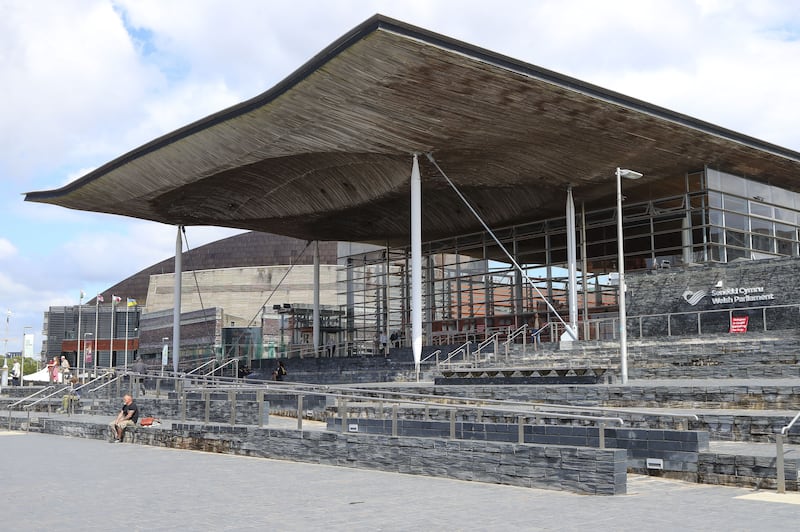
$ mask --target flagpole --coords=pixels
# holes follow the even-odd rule
[[[112,294],[111,319],[111,335],[110,339],[109,360],[109,368],[113,367],[112,366],[113,360],[113,350],[114,330],[115,312],[116,298],[118,297]]]
[[[98,336],[99,314],[99,302],[100,294],[96,294],[96,315],[94,335],[94,339],[93,360],[94,373],[93,378],[97,378],[97,360],[99,355],[97,350]]]
[[[129,311],[129,307],[128,298],[126,298],[125,326],[125,357],[124,359],[125,369],[127,372],[128,360],[128,326],[129,322],[128,319]]]
[[[76,340],[76,359],[77,373],[79,377],[81,373],[81,366],[80,362],[81,356],[80,346],[81,330],[81,318],[82,300],[85,294],[84,294],[83,290],[80,290],[79,300],[78,317],[78,322]]]

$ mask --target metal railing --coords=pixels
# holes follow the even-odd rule
[[[498,352],[499,334],[497,331],[480,343],[477,346],[473,353],[476,364],[480,362],[480,357],[483,350],[488,346],[493,346],[493,354],[496,359],[496,357]],[[488,358],[488,354],[487,356],[484,358]]]
[[[420,360],[420,364],[427,362],[432,358],[436,359],[435,360],[435,363],[438,367],[439,361],[439,356],[442,352],[441,349],[437,349],[426,356]]]
[[[456,412],[475,412],[475,419],[481,419],[484,413],[491,413],[514,419],[519,426],[519,443],[524,443],[524,428],[532,420],[537,424],[546,419],[587,422],[599,427],[599,448],[605,448],[605,429],[608,424],[625,425],[622,415],[648,415],[698,420],[697,416],[692,414],[633,409],[563,405],[517,401],[482,399],[477,400],[460,396],[443,396],[410,392],[312,384],[247,380],[234,377],[214,376],[209,380],[188,374],[172,374],[152,379],[174,381],[179,406],[178,416],[184,422],[187,417],[187,393],[200,392],[206,404],[205,421],[209,421],[211,391],[226,392],[231,403],[230,425],[236,425],[236,398],[239,392],[255,393],[258,406],[258,425],[262,427],[265,407],[264,398],[270,394],[297,395],[297,428],[301,431],[304,418],[308,415],[303,407],[306,396],[320,396],[334,399],[342,425],[342,431],[347,430],[348,408],[354,404],[378,404],[377,410],[383,418],[386,405],[391,406],[393,435],[397,434],[399,410],[409,408],[424,408],[426,420],[431,408],[450,413],[450,437],[456,439]],[[11,429],[11,409],[54,388],[49,386],[11,405],[8,423]],[[90,390],[94,391],[101,390],[127,376],[141,374],[130,373],[117,376]],[[26,406],[29,414],[28,426],[30,426],[30,411],[33,406],[57,393],[63,392],[62,388]],[[781,432],[787,432],[800,417],[799,413]],[[105,379],[105,375],[94,380]]]
[[[764,332],[781,329],[780,322],[787,322],[786,314],[770,319],[770,312],[783,311],[797,311],[794,322],[800,317],[800,304],[784,305],[757,306],[742,308],[701,310],[653,314],[627,315],[628,338],[641,338],[661,336],[681,336],[720,333],[728,333],[732,316],[746,314],[751,317],[748,327],[752,330],[760,330]],[[616,340],[619,329],[619,317],[588,319],[583,326],[579,327],[580,340]],[[550,337],[554,342],[560,337],[551,331]],[[587,339],[585,329],[590,331]]]
[[[784,437],[800,418],[800,412],[798,412],[792,420],[785,426],[781,429],[780,433],[776,434],[776,470],[777,492],[781,494],[785,493],[785,475],[784,452]]]
[[[526,353],[528,324],[523,324],[522,326],[512,331],[510,326],[505,342],[503,342],[506,362],[508,362],[510,346],[515,343],[516,339],[521,336],[522,340],[522,345],[523,355]]]
[[[463,354],[462,358],[465,362],[469,362],[470,356],[471,342],[467,341],[455,349],[449,352],[446,358],[439,364],[439,367],[443,366],[448,367],[452,364],[451,360],[458,354]]]
[[[187,372],[186,371],[186,375],[189,375],[197,373],[204,368],[208,367],[207,366],[215,364],[216,360],[217,359],[211,359],[206,362]]]
[[[11,428],[11,416],[12,412],[17,406],[22,404],[29,400],[42,394],[56,387],[53,385],[49,385],[37,391],[32,394],[21,399],[13,403],[8,406],[8,425],[9,431]]]

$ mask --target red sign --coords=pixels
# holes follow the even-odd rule
[[[730,327],[730,333],[745,333],[747,332],[749,317],[747,316],[731,316]]]

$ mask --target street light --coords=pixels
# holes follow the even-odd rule
[[[620,336],[621,378],[622,384],[627,384],[628,379],[627,360],[627,342],[626,309],[625,296],[626,288],[624,278],[624,257],[623,230],[622,189],[621,182],[622,178],[631,179],[639,179],[644,174],[631,170],[617,167],[616,172],[617,198],[617,228],[618,250],[618,281],[619,303]]]

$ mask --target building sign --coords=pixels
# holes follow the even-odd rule
[[[23,351],[22,355],[26,358],[33,358],[34,342],[34,334],[30,333],[26,333],[23,337]]]
[[[740,303],[765,302],[770,302],[775,300],[775,293],[766,293],[764,286],[757,286],[755,287],[745,287],[715,288],[708,292],[704,290],[693,291],[689,290],[684,291],[682,295],[683,299],[690,305],[694,306],[704,299],[709,298],[711,305],[716,305]]]
[[[731,316],[730,321],[730,333],[746,333],[748,328],[749,316]]]

